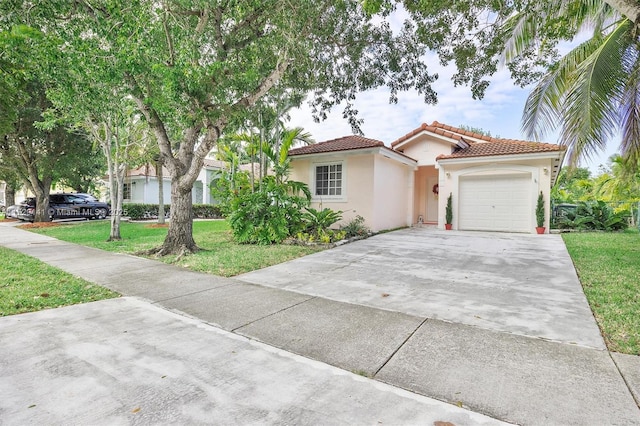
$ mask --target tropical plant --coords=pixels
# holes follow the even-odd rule
[[[579,201],[586,201],[594,199],[594,180],[592,179],[590,170],[586,168],[576,167],[563,167],[559,174],[555,184],[551,191],[551,200],[554,204],[561,203],[573,203]]]
[[[624,200],[628,202],[636,202],[640,201],[640,161],[634,164],[630,161],[624,159],[619,155],[615,155],[610,158],[610,167],[606,169],[595,181],[594,186],[596,193],[604,199],[611,201]]]
[[[615,212],[606,202],[599,200],[600,201],[582,202],[578,203],[577,208],[573,211],[567,211],[565,217],[561,218],[558,223],[558,227],[562,229],[594,230],[613,231],[626,229],[628,226],[628,219],[629,212]]]
[[[234,201],[237,197],[245,195],[252,192],[253,185],[252,185],[249,172],[234,170],[221,170],[214,172],[210,186],[212,197],[218,202],[218,206],[223,214],[227,216],[230,215],[234,208]]]
[[[358,215],[340,228],[340,230],[345,232],[345,237],[347,238],[360,237],[368,235],[371,231],[365,224],[365,220],[362,216]]]
[[[305,223],[307,232],[314,232],[320,230],[326,230],[342,218],[342,212],[337,211],[327,208],[321,210],[317,210],[308,206],[303,213],[302,218]]]
[[[451,192],[447,199],[447,202],[445,210],[445,223],[448,224],[452,224],[453,215],[452,204],[452,194]]]
[[[274,176],[266,176],[261,186],[257,191],[240,194],[232,200],[232,211],[229,218],[234,237],[239,243],[264,244],[280,243],[285,239],[301,231],[305,227],[302,217],[302,209],[308,206],[311,198],[311,194],[306,184],[293,181],[277,182]]]
[[[536,209],[535,214],[536,212],[536,217],[537,227],[541,228],[544,227],[545,216],[545,212],[544,201],[542,190],[538,195]]]
[[[620,132],[622,136],[620,150],[622,155],[635,161],[640,158],[640,48],[637,24],[603,1],[593,0],[561,0],[558,7],[547,9],[536,8],[522,11],[514,16],[506,23],[511,29],[511,37],[508,42],[507,57],[521,54],[536,41],[540,31],[551,22],[559,22],[576,32],[591,30],[593,36],[565,55],[550,67],[533,89],[526,102],[523,115],[523,128],[528,136],[541,140],[551,131],[561,128],[560,141],[569,147],[569,158],[573,164],[604,149],[608,140]]]
[[[264,143],[263,150],[265,155],[273,169],[276,180],[281,181],[287,177],[290,171],[290,161],[288,155],[289,150],[297,143],[310,144],[314,143],[314,141],[309,133],[305,132],[302,128],[298,127],[292,129],[283,129],[276,131],[271,142]]]

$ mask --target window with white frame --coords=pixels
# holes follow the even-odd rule
[[[333,164],[324,164],[315,166],[315,196],[341,197],[344,195],[343,186],[343,167],[342,163],[335,163]]]
[[[126,200],[130,200],[131,198],[131,183],[124,183],[123,188],[123,199]]]

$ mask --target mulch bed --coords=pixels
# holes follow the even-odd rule
[[[150,224],[143,226],[146,228],[168,228],[169,224],[167,223],[163,224],[159,224],[155,223],[156,224]]]
[[[28,229],[47,228],[60,226],[61,224],[60,223],[50,222],[39,222],[35,223],[27,223],[19,226],[19,228]]]

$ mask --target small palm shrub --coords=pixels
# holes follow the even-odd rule
[[[340,230],[345,232],[345,237],[349,238],[368,235],[370,233],[370,229],[365,225],[365,220],[362,216],[358,215],[356,217],[340,228]]]
[[[300,232],[296,235],[296,239],[300,242],[305,243],[314,243],[319,242],[324,244],[328,244],[332,242],[338,241],[344,238],[345,232],[328,229],[342,218],[342,212],[337,211],[327,208],[321,210],[317,210],[308,206],[302,214],[302,219],[305,225],[305,232]]]
[[[338,221],[342,219],[342,212],[331,210],[333,209],[325,208],[322,210],[317,210],[308,206],[302,216],[302,218],[305,223],[307,228],[307,232],[313,232],[319,230],[325,230],[329,228]]]

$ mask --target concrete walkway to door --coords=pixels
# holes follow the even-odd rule
[[[447,232],[426,228],[412,228],[384,234],[268,268],[238,276],[240,280],[323,297],[335,300],[437,319],[498,331],[601,349],[605,346],[567,251],[559,235],[539,235],[453,231]]]

